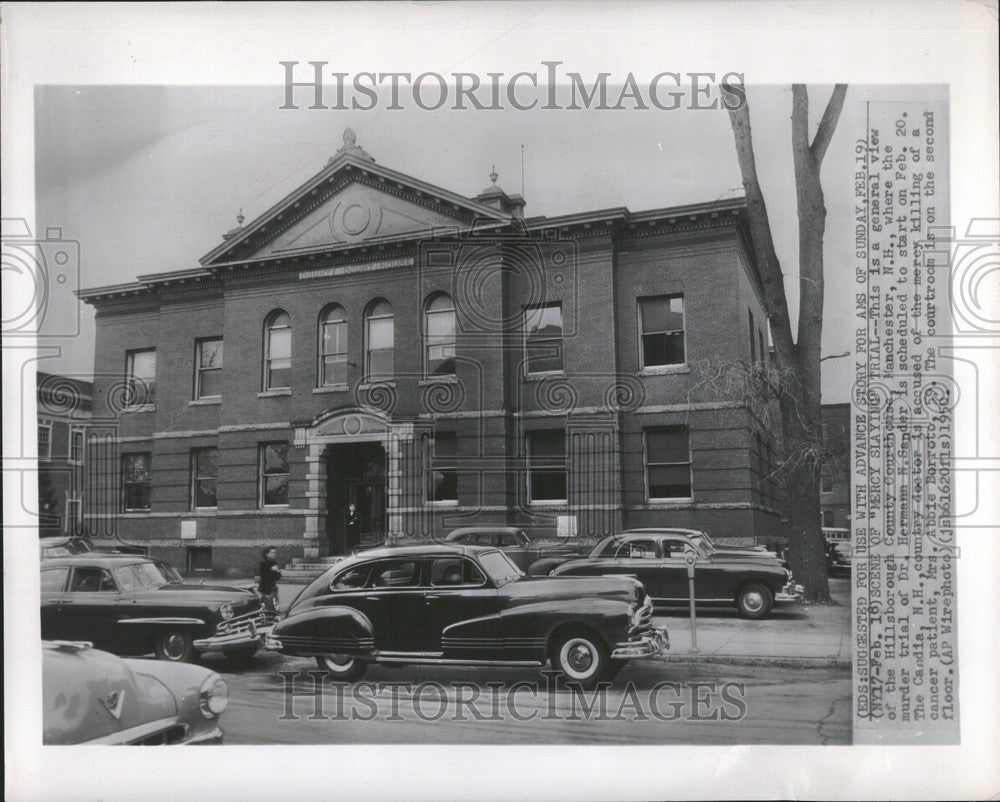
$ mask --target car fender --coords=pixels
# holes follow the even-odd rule
[[[334,653],[367,654],[374,650],[374,629],[369,618],[353,607],[337,605],[311,607],[291,614],[277,623],[272,631],[273,637],[280,641],[282,653],[308,656]]]
[[[564,599],[541,601],[517,606],[501,612],[505,640],[524,638],[544,638],[546,643],[558,627],[570,624],[579,624],[595,630],[611,646],[627,637],[629,621],[629,603],[620,599],[596,597],[568,601]]]
[[[531,576],[544,576],[548,575],[556,568],[561,565],[574,559],[578,559],[578,555],[565,555],[563,556],[554,556],[542,557],[529,565],[526,573]]]

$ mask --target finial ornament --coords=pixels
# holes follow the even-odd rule
[[[346,127],[344,131],[343,138],[344,144],[349,148],[356,144],[356,134],[351,127]]]
[[[350,155],[363,160],[371,162],[376,161],[365,150],[356,144],[356,134],[351,127],[346,127],[343,134],[343,145],[327,163],[328,167],[334,163],[338,158],[344,155]]]
[[[491,168],[490,178],[491,182],[495,185],[497,181],[499,176],[495,169],[495,164]]]
[[[245,220],[245,217],[244,217],[242,208],[240,208],[239,212],[236,219],[239,225],[242,226]]]

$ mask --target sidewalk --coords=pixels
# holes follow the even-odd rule
[[[754,621],[739,618],[734,610],[700,610],[697,619],[697,653],[693,650],[689,615],[686,609],[658,610],[653,619],[655,625],[667,628],[671,648],[657,659],[668,662],[722,663],[752,665],[819,667],[846,667],[851,665],[851,643],[849,579],[838,578],[829,580],[834,605],[777,605],[769,619]],[[279,583],[279,609],[284,611],[305,586]],[[205,584],[244,586],[255,583],[253,579],[206,579]]]
[[[654,616],[654,624],[667,627],[670,638],[670,650],[659,658],[671,662],[720,662],[755,665],[831,667],[851,665],[851,642],[849,580],[839,578],[830,580],[831,594],[836,605],[777,605],[770,618],[759,621],[744,620],[728,610],[704,610],[696,617],[697,653],[693,649],[689,612],[679,609],[661,612]]]

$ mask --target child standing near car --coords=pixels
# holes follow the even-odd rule
[[[277,613],[278,596],[277,583],[282,576],[276,562],[276,550],[272,547],[266,547],[263,552],[263,558],[259,566],[259,591],[268,610]]]

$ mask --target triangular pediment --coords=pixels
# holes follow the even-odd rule
[[[323,171],[245,227],[231,232],[222,244],[201,259],[201,263],[209,267],[236,261],[270,259],[334,250],[373,243],[426,236],[431,232],[462,231],[487,223],[505,224],[511,217],[491,207],[367,161],[345,156],[332,161]]]

